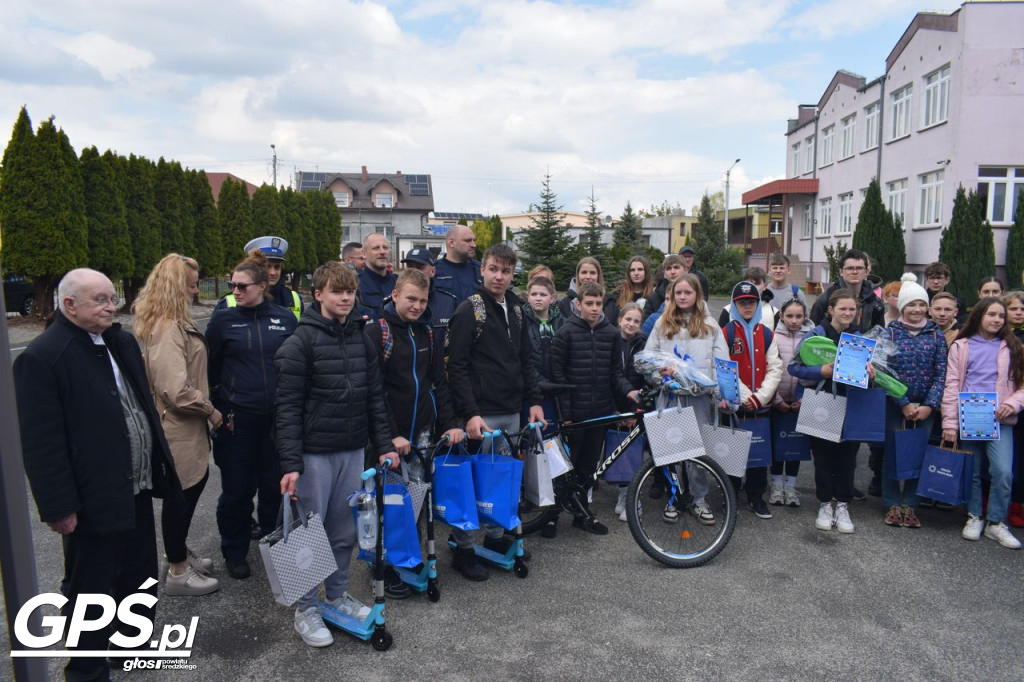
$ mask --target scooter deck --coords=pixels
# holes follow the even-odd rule
[[[376,626],[384,624],[383,612],[385,604],[374,604],[371,608],[370,612],[365,618],[361,619],[342,612],[323,602],[319,602],[318,606],[321,616],[324,621],[349,634],[364,641],[368,641],[372,635]]]
[[[478,544],[474,544],[473,548],[476,556],[491,565],[506,570],[512,570],[516,562],[516,545],[514,542],[505,553],[499,553]],[[454,549],[458,546],[453,540],[449,540],[449,548]]]

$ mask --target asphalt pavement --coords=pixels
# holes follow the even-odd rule
[[[797,485],[805,503],[800,509],[774,508],[774,519],[758,520],[742,503],[734,536],[722,553],[708,565],[691,570],[669,569],[645,556],[612,512],[617,489],[605,484],[596,491],[594,509],[612,530],[607,537],[591,536],[562,523],[556,539],[527,538],[533,557],[527,579],[494,569],[488,582],[469,583],[451,570],[444,525],[438,524],[441,600],[432,604],[424,595],[389,603],[385,615],[395,645],[385,653],[336,631],[334,645],[321,650],[306,647],[292,628],[292,609],[275,604],[255,544],[249,553],[253,577],[236,582],[224,570],[214,515],[220,480],[215,466],[196,513],[188,544],[202,555],[212,557],[223,589],[205,597],[165,597],[161,585],[157,629],[200,617],[190,659],[195,670],[114,672],[114,679],[247,680],[331,680],[343,677],[367,680],[619,680],[623,679],[736,680],[1024,680],[1022,581],[1024,552],[1007,550],[987,539],[969,543],[960,537],[964,511],[921,510],[922,529],[890,528],[883,523],[885,509],[878,497],[851,504],[854,535],[814,529],[813,465],[804,463]],[[58,590],[63,568],[59,538],[36,521],[33,542],[40,592]],[[353,566],[350,590],[365,602],[371,600],[368,568],[359,562]],[[868,487],[867,450],[862,448],[857,487]],[[50,661],[51,678],[59,679],[63,660]],[[5,619],[0,646],[10,651]],[[0,665],[0,679],[11,679],[11,668]]]

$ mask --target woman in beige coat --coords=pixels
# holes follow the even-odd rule
[[[194,259],[170,253],[156,265],[148,277],[133,307],[135,318],[133,330],[143,348],[148,378],[185,498],[184,508],[165,501],[161,521],[166,557],[169,564],[165,587],[167,595],[201,595],[217,591],[219,583],[210,573],[213,561],[200,558],[187,548],[186,541],[194,510],[208,480],[210,451],[209,427],[220,427],[222,416],[211,403],[207,374],[207,348],[205,339],[192,320],[189,308],[190,299],[198,292],[199,266]]]

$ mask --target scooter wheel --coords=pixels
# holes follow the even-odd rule
[[[371,643],[374,649],[378,651],[386,651],[393,645],[393,636],[385,630],[374,632],[371,638]]]
[[[435,603],[439,601],[441,596],[439,589],[436,585],[430,585],[427,591],[428,597],[430,601]]]
[[[513,572],[516,577],[522,579],[527,577],[529,573],[529,569],[526,563],[519,559],[514,563],[513,568]]]

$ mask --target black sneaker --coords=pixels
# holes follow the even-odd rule
[[[761,497],[754,497],[748,501],[748,507],[758,518],[765,519],[771,519],[773,516],[771,511],[765,502]]]
[[[867,495],[862,491],[856,488],[853,488],[852,497],[853,501],[863,501],[867,499]]]
[[[225,562],[228,573],[232,578],[243,580],[249,578],[251,574],[251,569],[246,559],[233,560],[231,559],[226,559]]]
[[[474,549],[455,549],[452,567],[459,572],[467,579],[473,581],[484,581],[488,579],[489,575],[487,568],[480,563],[475,554]]]
[[[554,538],[557,533],[557,518],[547,522],[540,530],[540,535],[545,538]]]
[[[250,531],[251,535],[251,539],[255,541],[259,541],[263,537],[268,534],[263,532],[258,522],[255,517],[251,517],[251,526]]]
[[[485,548],[503,555],[507,553],[514,543],[514,538],[510,537],[501,537],[497,538],[485,537],[483,545]],[[523,546],[523,561],[529,561],[532,557],[532,553]]]
[[[594,517],[590,517],[575,517],[572,523],[573,527],[579,528],[589,533],[597,535],[608,535],[608,528]]]
[[[384,592],[385,596],[393,599],[403,599],[411,595],[412,591],[411,587],[401,580],[396,570],[390,566],[385,566],[384,573]]]
[[[875,497],[881,497],[882,492],[881,489],[881,481],[879,475],[874,475],[871,480],[868,487],[868,494]]]

